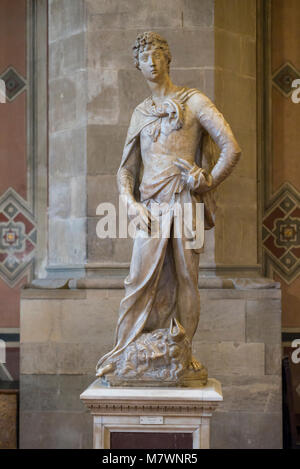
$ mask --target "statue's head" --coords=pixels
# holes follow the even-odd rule
[[[133,46],[133,55],[135,64],[138,69],[141,70],[146,78],[151,80],[151,76],[155,81],[155,77],[158,73],[163,72],[169,73],[169,67],[171,60],[171,53],[167,41],[157,33],[153,32],[145,32],[138,35]],[[152,68],[152,74],[150,73]],[[149,62],[152,61],[152,64]]]

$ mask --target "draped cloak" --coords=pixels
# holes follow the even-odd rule
[[[125,168],[133,152],[139,151],[139,138],[140,134],[145,127],[154,127],[151,133],[157,131],[156,124],[159,129],[163,118],[158,114],[155,115],[152,109],[147,105],[150,98],[148,98],[139,105],[134,110],[129,127],[125,143],[121,162],[118,173],[119,174],[122,168]],[[173,172],[168,171],[166,175],[160,173],[160,184],[152,183],[153,190],[150,185],[144,186],[142,179],[143,167],[141,158],[139,158],[141,165],[139,168],[136,166],[130,169],[134,176],[135,182],[135,188],[134,193],[136,200],[141,201],[155,197],[156,193],[164,191],[166,185],[171,196],[174,192],[180,192],[179,183],[180,176],[174,165]],[[202,127],[200,141],[198,150],[195,156],[195,162],[199,167],[205,169],[209,174],[217,161],[219,154],[219,150],[214,142],[206,130]],[[193,193],[193,198],[195,202],[204,203],[204,213],[205,229],[208,230],[215,226],[214,219],[214,213],[216,209],[216,189],[201,194],[196,192]],[[180,110],[176,102],[184,106],[185,102],[193,95],[200,92],[196,89],[182,88],[177,94],[175,99],[166,100],[176,106],[176,114],[180,114]],[[173,130],[177,130],[176,128],[177,122],[174,118]]]
[[[139,137],[143,129],[147,128],[149,134],[158,134],[164,121],[169,126],[171,131],[180,129],[180,114],[184,109],[184,104],[194,93],[200,93],[197,89],[182,88],[175,97],[168,100],[170,112],[168,116],[158,110],[149,106],[149,97],[136,107],[133,113],[128,131],[118,175],[118,180],[123,167],[128,169],[132,175],[135,183],[134,193],[135,199],[143,203],[153,198],[159,198],[159,194],[164,194],[163,201],[170,200],[173,194],[181,192],[188,196],[186,201],[200,202],[204,203],[204,225],[206,230],[213,228],[214,224],[215,197],[214,190],[201,194],[184,191],[180,181],[181,177],[180,173],[175,166],[164,174],[160,173],[158,181],[146,181],[142,177],[143,171],[141,154],[131,162],[132,152],[140,152]],[[115,359],[143,331],[145,326],[149,321],[150,314],[154,314],[155,304],[155,295],[157,295],[157,282],[155,288],[147,286],[149,291],[142,293],[151,297],[146,306],[139,309],[138,304],[141,285],[132,285],[130,274],[125,280],[126,293],[120,307],[120,314],[116,331],[115,347],[98,361],[97,370]],[[210,173],[217,159],[217,151],[210,136],[203,127],[198,151],[195,160],[198,166]],[[164,287],[165,302],[167,302],[169,292],[172,288],[171,279]]]

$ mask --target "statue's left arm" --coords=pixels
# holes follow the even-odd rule
[[[215,188],[228,177],[239,160],[241,155],[241,150],[235,138],[229,125],[221,114],[209,98],[199,92],[194,94],[189,101],[189,106],[203,128],[211,137],[220,149],[220,156],[210,175],[203,169],[194,164],[193,166],[179,158],[175,164],[185,175],[186,180],[189,187],[196,192],[203,193]]]
[[[210,99],[200,93],[193,96],[192,106],[202,127],[206,130],[218,146],[221,152],[218,160],[211,172],[211,176],[212,180],[209,189],[212,189],[219,185],[222,181],[228,177],[239,160],[241,155],[241,150],[237,142],[229,125],[226,121],[221,113],[217,109]]]

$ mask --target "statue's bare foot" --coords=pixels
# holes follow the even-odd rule
[[[195,359],[195,358],[193,355],[189,368],[192,369],[194,371],[200,371],[203,367],[203,365]]]
[[[206,368],[199,362],[194,358],[196,357],[192,357],[191,361],[187,369],[184,374],[184,380],[185,386],[204,385],[208,384],[207,383],[208,377],[208,373]]]
[[[109,364],[104,366],[98,369],[96,373],[96,377],[101,377],[106,374],[113,370],[114,367],[112,363]]]

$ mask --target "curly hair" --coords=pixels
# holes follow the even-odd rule
[[[162,50],[166,58],[168,65],[168,69],[169,71],[169,66],[172,58],[168,43],[162,36],[157,33],[153,32],[145,32],[138,35],[135,42],[133,46],[133,57],[136,68],[140,71],[139,60],[139,53],[145,49],[147,45],[152,45]]]

